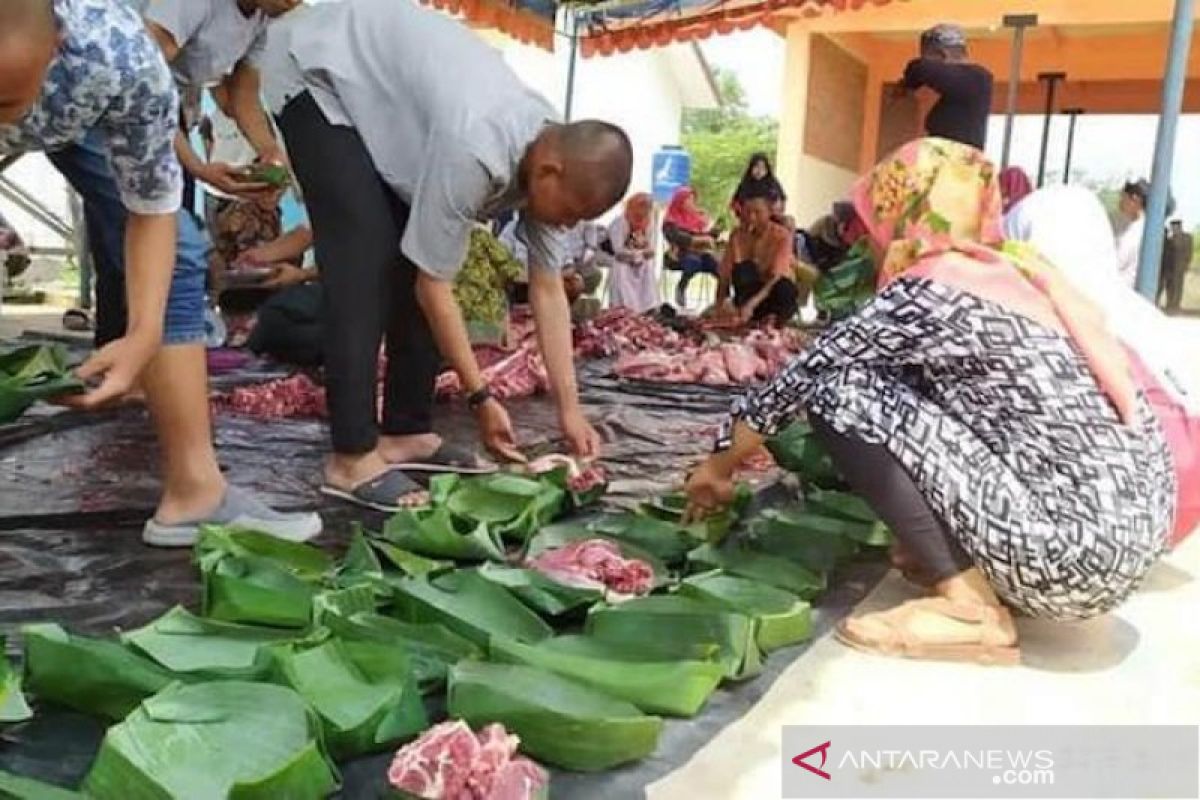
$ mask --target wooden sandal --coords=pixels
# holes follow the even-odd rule
[[[1008,611],[1002,607],[956,603],[940,597],[914,600],[890,610],[843,621],[834,632],[839,641],[860,651],[919,660],[932,660],[1008,666],[1020,663],[1020,654],[1015,627]],[[937,614],[956,621],[979,626],[979,642],[932,643],[918,637],[912,630],[912,619],[919,613]],[[877,626],[883,630],[873,636],[868,628]]]

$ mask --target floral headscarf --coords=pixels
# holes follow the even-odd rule
[[[637,193],[627,199],[624,209],[624,215],[629,225],[631,233],[645,235],[649,228],[652,216],[653,206],[653,197],[648,193]]]
[[[1136,393],[1126,357],[1094,305],[1070,287],[1056,269],[1030,247],[1004,241],[1001,193],[995,168],[982,152],[966,145],[944,139],[928,138],[908,143],[886,159],[854,186],[854,205],[879,253],[883,253],[878,272],[879,290],[905,274],[951,284],[1024,315],[1060,326],[1082,351],[1095,378],[1126,423],[1135,417]]]

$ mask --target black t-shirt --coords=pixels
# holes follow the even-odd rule
[[[993,76],[987,69],[976,64],[917,58],[908,64],[904,76],[904,85],[911,89],[929,87],[939,94],[940,98],[927,117],[925,125],[927,134],[968,144],[980,149],[985,145],[988,119],[991,109],[993,89]]]

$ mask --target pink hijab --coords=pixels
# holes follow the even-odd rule
[[[704,234],[711,228],[711,222],[708,216],[695,205],[695,191],[690,187],[680,187],[674,194],[668,206],[664,220],[677,226],[688,233],[695,234]]]

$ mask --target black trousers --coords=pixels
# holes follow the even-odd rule
[[[971,567],[973,563],[926,501],[924,496],[903,467],[884,446],[868,444],[836,432],[826,421],[814,414],[809,414],[809,420],[814,432],[830,454],[834,463],[857,494],[864,498],[894,534],[908,555],[935,581],[947,579]]]
[[[792,280],[780,280],[775,283],[767,297],[755,309],[753,319],[760,320],[772,316],[781,321],[790,320],[797,313],[799,305],[799,290]],[[756,264],[751,261],[743,261],[734,266],[732,277],[735,305],[739,307],[745,304],[765,286],[764,282],[761,278]]]
[[[304,195],[315,238],[316,258],[325,297],[326,316],[324,359],[333,450],[342,454],[361,454],[374,450],[381,432],[392,436],[430,432],[436,376],[440,360],[430,328],[415,298],[417,267],[401,255],[399,248],[410,210],[379,175],[356,129],[330,125],[311,96],[305,92],[289,102],[278,119]],[[381,425],[377,409],[377,364],[381,340],[385,341],[387,361]]]

